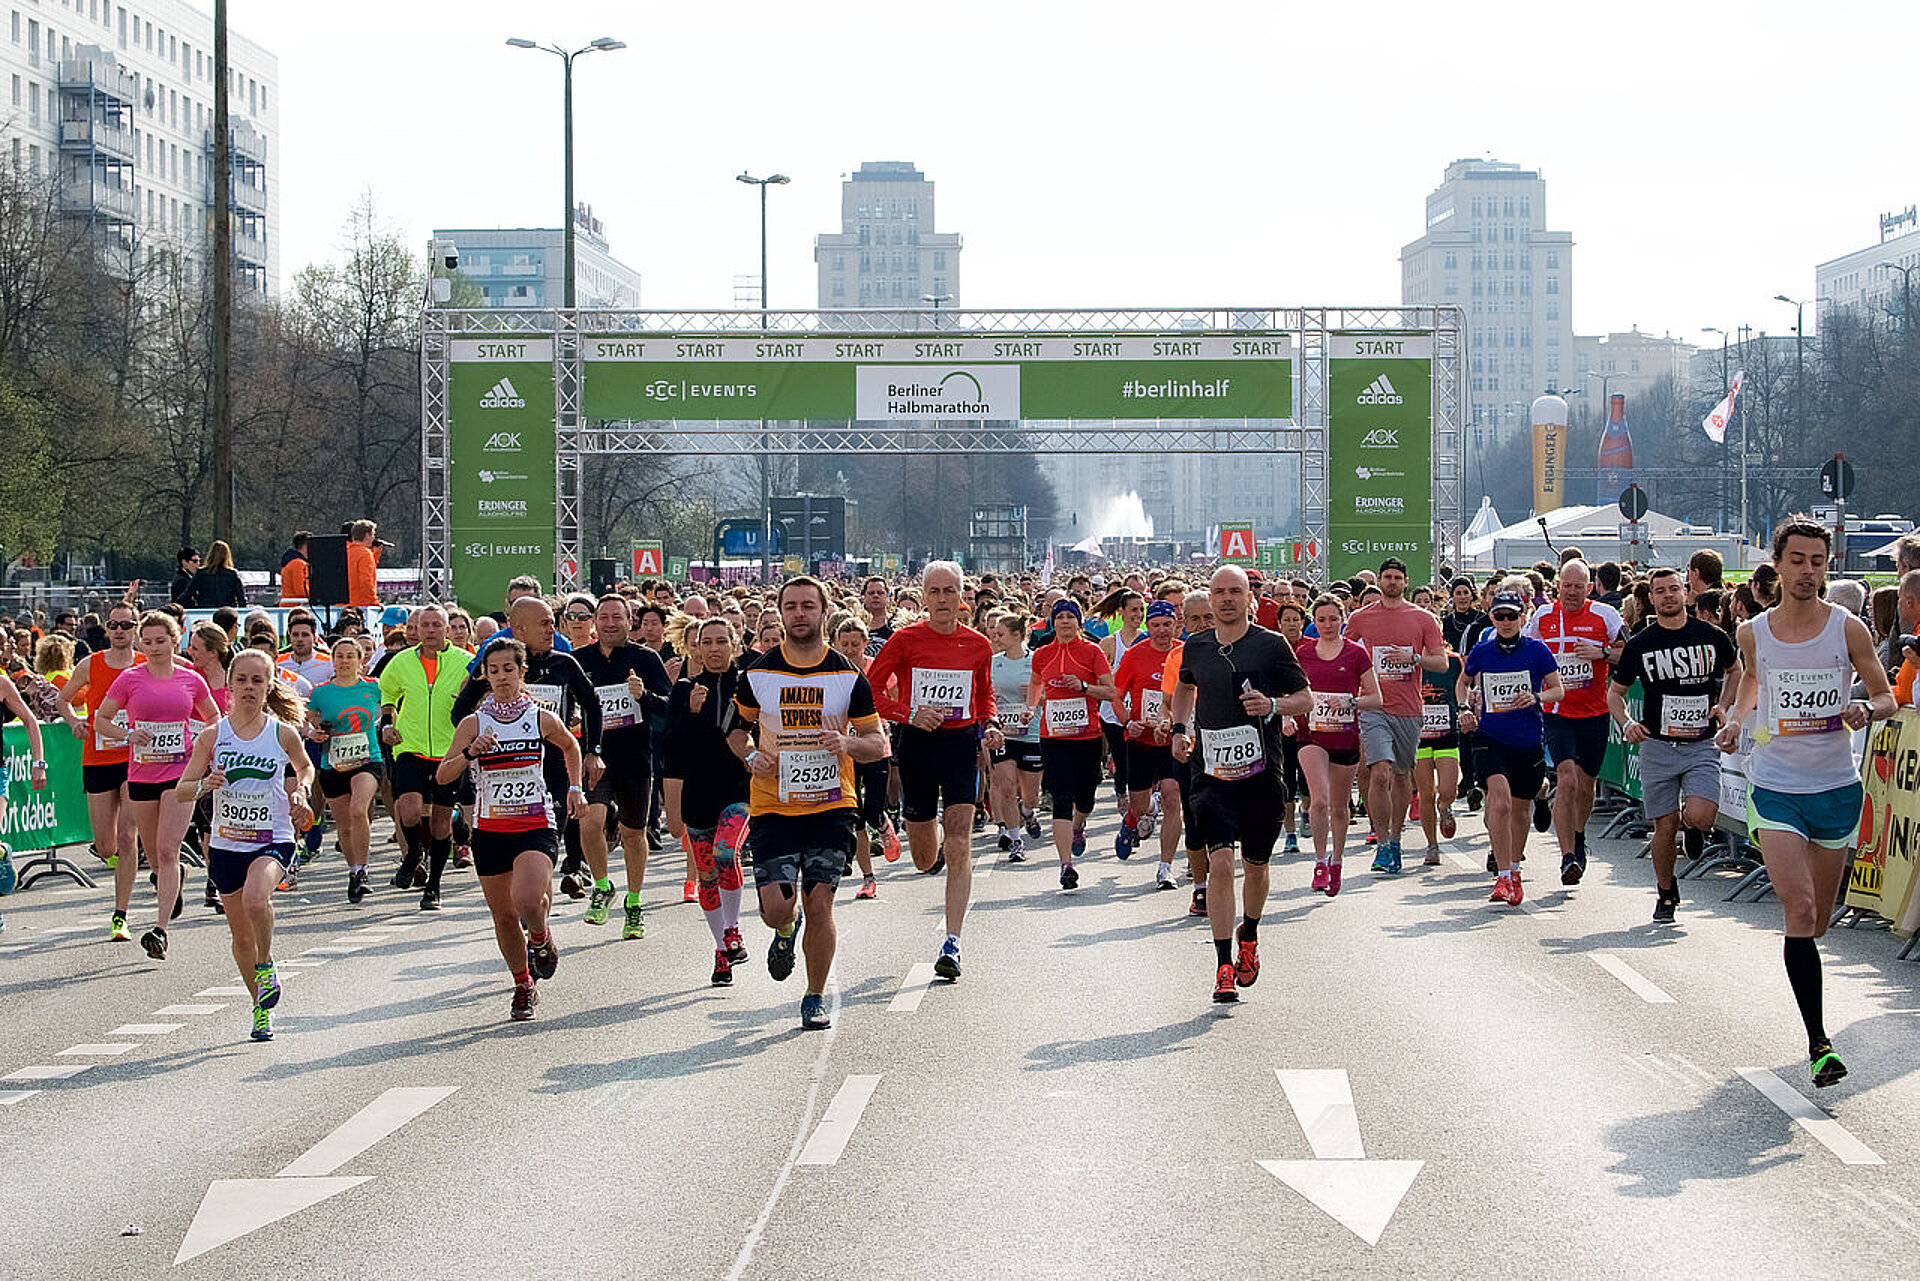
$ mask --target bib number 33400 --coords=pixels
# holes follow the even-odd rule
[[[1265,769],[1265,752],[1259,729],[1251,724],[1220,729],[1202,729],[1203,768],[1208,775],[1223,781],[1235,781],[1248,778]]]

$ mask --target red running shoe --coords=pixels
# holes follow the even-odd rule
[[[1231,1003],[1239,1000],[1236,984],[1235,966],[1231,963],[1224,963],[1218,966],[1212,998],[1215,1003]]]
[[[889,818],[885,826],[883,836],[883,856],[887,862],[892,863],[897,861],[901,855],[901,844],[894,825]]]
[[[1237,958],[1234,968],[1235,982],[1242,987],[1250,987],[1256,982],[1259,975],[1260,966],[1257,950],[1257,941],[1242,938],[1238,940]]]

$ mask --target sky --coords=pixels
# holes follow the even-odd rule
[[[1814,264],[1876,242],[1879,214],[1920,201],[1920,152],[1906,136],[1912,97],[1902,59],[1920,35],[1920,5],[1690,1],[1577,6],[1506,3],[1160,3],[978,0],[853,6],[759,2],[665,5],[628,0],[323,0],[229,0],[232,27],[278,54],[283,274],[339,254],[347,209],[366,191],[394,230],[422,248],[434,226],[557,226],[562,201],[560,60],[505,46],[510,35],[577,48],[604,34],[629,45],[575,64],[576,192],[604,222],[616,256],[640,271],[648,308],[731,307],[734,276],[758,273],[758,199],[734,174],[784,172],[794,181],[770,192],[770,304],[816,306],[812,237],[838,228],[840,178],[868,160],[911,160],[937,184],[938,230],[962,233],[961,302],[968,307],[1391,305],[1399,300],[1399,250],[1422,232],[1424,200],[1452,159],[1484,156],[1539,169],[1547,181],[1547,227],[1574,235],[1572,322],[1581,334],[1638,328],[1703,343],[1702,326],[1790,331],[1793,313],[1772,296],[1812,297]]]

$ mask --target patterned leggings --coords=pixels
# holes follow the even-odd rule
[[[744,881],[738,855],[745,840],[749,812],[744,804],[734,804],[723,811],[715,828],[707,830],[688,829],[687,840],[696,868],[699,898],[703,910],[712,911],[720,907],[720,890],[741,890]]]

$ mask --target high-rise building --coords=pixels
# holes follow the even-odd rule
[[[815,237],[819,309],[960,307],[960,234],[935,232],[935,186],[910,162],[868,161],[842,183],[841,231]]]
[[[1902,317],[1905,307],[1913,303],[1915,282],[1911,282],[1911,271],[1920,267],[1920,216],[1912,205],[1904,211],[1880,216],[1880,239],[1876,244],[1816,265],[1815,293],[1821,310],[1851,309],[1879,322]]]
[[[1546,184],[1539,172],[1496,160],[1463,159],[1446,166],[1441,184],[1426,197],[1425,234],[1401,250],[1403,304],[1454,304],[1464,309],[1467,332],[1467,418],[1470,445],[1482,445],[1524,428],[1531,401],[1549,387],[1574,386],[1583,372],[1574,365],[1571,317],[1571,233],[1546,228]]]
[[[196,279],[210,249],[211,210],[224,205],[231,221],[236,280],[267,296],[278,294],[280,276],[277,123],[277,57],[235,32],[229,31],[230,189],[223,201],[213,195],[213,26],[211,16],[179,0],[142,0],[129,4],[82,0],[20,0],[9,7],[7,35],[0,43],[0,74],[9,79],[9,106],[0,125],[7,157],[21,173],[55,182],[60,213],[96,227],[105,245],[131,251],[136,265],[173,253]]]
[[[1562,386],[1584,390],[1584,398],[1591,398],[1586,415],[1606,416],[1606,406],[1600,398],[1604,394],[1626,394],[1630,405],[1664,379],[1673,379],[1683,394],[1690,394],[1690,365],[1696,346],[1668,335],[1659,337],[1633,329],[1600,336],[1574,335],[1572,375]]]
[[[459,254],[459,271],[479,287],[484,308],[537,308],[562,307],[564,299],[564,232],[558,228],[435,229],[433,239],[452,241]],[[575,238],[575,294],[577,306],[634,309],[641,305],[641,275],[611,254],[603,223],[592,215],[591,205],[579,204],[576,209]]]

